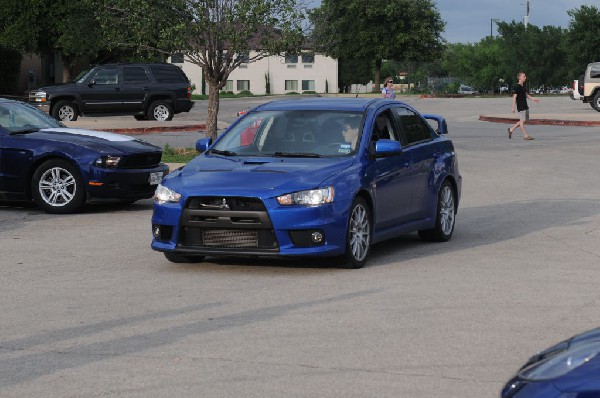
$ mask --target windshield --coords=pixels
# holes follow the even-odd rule
[[[363,114],[355,112],[295,110],[297,111],[274,111],[252,112],[245,117],[216,144],[210,152],[227,156],[241,155],[246,156],[314,157],[329,156],[351,156],[357,149],[363,125]]]
[[[64,125],[43,112],[31,106],[22,103],[14,102],[7,102],[5,103],[0,103],[0,126],[6,129],[10,132],[34,131],[44,128],[64,127]]]

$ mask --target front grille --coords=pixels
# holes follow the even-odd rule
[[[180,221],[179,242],[180,247],[204,247],[210,249],[247,249],[262,250],[271,252],[279,247],[272,224],[263,202],[257,198],[233,197],[194,197],[189,199],[182,213]]]
[[[128,155],[121,159],[119,163],[119,168],[128,169],[152,168],[157,166],[161,162],[162,153],[158,152],[154,152],[150,153],[144,153]]]
[[[213,230],[205,230],[203,233],[203,246],[211,247],[232,248],[258,248],[258,235],[257,231],[247,230],[219,230],[215,229]]]

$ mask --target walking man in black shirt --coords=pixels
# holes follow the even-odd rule
[[[526,74],[522,72],[517,73],[518,83],[514,90],[512,105],[512,111],[514,114],[517,109],[519,116],[519,121],[513,126],[508,128],[509,139],[512,138],[512,134],[518,126],[521,130],[525,140],[531,140],[535,139],[528,134],[525,128],[525,122],[529,120],[529,109],[527,99],[531,99],[535,102],[539,102],[539,100],[531,97],[525,88]]]

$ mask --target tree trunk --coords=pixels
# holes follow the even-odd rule
[[[209,82],[208,115],[207,113],[206,130],[206,136],[212,138],[214,141],[217,137],[217,119],[219,108],[219,91],[218,86],[216,82]]]
[[[380,59],[379,59],[375,61],[375,88],[377,92],[381,92],[380,83],[381,79],[380,74],[382,64],[382,60]]]

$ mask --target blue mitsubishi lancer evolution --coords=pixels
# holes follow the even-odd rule
[[[448,241],[453,234],[461,190],[461,180],[454,145],[446,136],[447,126],[443,116],[422,115],[403,102],[381,99],[317,99],[272,101],[254,108],[239,118],[214,143],[209,138],[198,140],[197,149],[201,154],[185,166],[166,176],[155,191],[152,224],[153,237],[152,248],[163,253],[172,262],[201,262],[205,256],[233,256],[332,257],[338,266],[358,269],[365,264],[372,244],[398,235],[416,231],[424,241]]]

